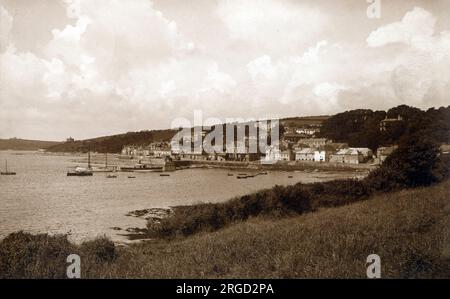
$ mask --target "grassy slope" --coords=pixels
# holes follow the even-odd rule
[[[382,268],[382,276],[386,278],[401,277],[449,277],[450,205],[449,194],[450,180],[433,187],[413,190],[378,196],[366,201],[338,208],[323,209],[318,212],[280,220],[256,219],[233,225],[217,232],[198,234],[188,238],[169,241],[153,241],[120,250],[117,260],[110,264],[83,265],[84,277],[209,278],[270,278],[291,277],[296,278],[339,277],[365,277],[366,269],[366,257],[373,252],[381,256]]]

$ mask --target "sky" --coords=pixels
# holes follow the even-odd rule
[[[450,105],[450,0],[237,0],[0,0],[0,138],[20,138],[61,141],[70,136],[81,139],[142,130],[169,128],[174,120],[181,117],[193,120],[195,110],[201,111],[204,118],[258,118],[333,114],[359,108],[385,110],[403,103],[424,109]]]

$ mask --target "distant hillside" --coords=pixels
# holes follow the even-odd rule
[[[338,142],[345,142],[354,147],[368,147],[374,150],[381,146],[396,144],[404,137],[418,134],[432,138],[438,142],[442,143],[446,143],[450,142],[450,106],[437,108],[431,108],[425,111],[406,105],[401,105],[385,111],[373,111],[369,109],[362,109],[352,110],[337,114],[327,119],[323,124],[320,135]],[[396,122],[385,130],[380,130],[380,122],[387,118],[392,119],[396,119],[401,116],[401,121]]]
[[[308,126],[321,125],[327,120],[331,117],[329,116],[323,115],[325,116],[315,116],[297,117],[293,117],[281,119],[280,122],[283,126],[288,127],[297,127]]]
[[[96,152],[103,153],[107,152],[110,153],[120,153],[124,145],[145,145],[154,142],[170,141],[175,134],[175,130],[154,130],[152,131],[128,132],[128,133],[85,140],[61,143],[47,148],[47,151],[54,152],[86,152],[89,150]]]
[[[175,134],[175,130],[166,129],[168,130],[158,130],[134,132],[130,132],[123,134],[101,137],[92,139],[69,142],[65,142],[50,146],[47,150],[51,152],[86,152],[89,150],[96,152],[120,153],[124,145],[146,145],[152,142],[169,142]],[[311,117],[296,117],[283,119],[279,120],[282,125],[291,126],[298,126],[320,124],[330,117],[328,116],[315,116]]]
[[[280,120],[281,129],[288,127],[321,126],[320,137],[328,138],[337,142],[345,142],[354,147],[367,147],[376,150],[379,146],[397,144],[402,137],[410,135],[416,132],[432,137],[439,142],[450,142],[450,107],[431,108],[425,111],[412,107],[402,105],[386,111],[374,111],[367,109],[360,109],[348,111],[331,116],[288,117]],[[85,152],[89,150],[102,153],[120,153],[124,145],[146,145],[152,142],[169,142],[177,131],[168,129],[166,130],[159,130],[132,132],[118,135],[101,137],[88,140],[59,143],[48,147],[47,151],[58,152]],[[397,126],[385,131],[380,131],[380,122],[386,118],[397,118],[399,115],[403,119]]]
[[[54,146],[60,143],[58,142],[46,141],[28,140],[13,138],[11,139],[0,139],[0,150],[32,150],[45,149],[51,146]]]

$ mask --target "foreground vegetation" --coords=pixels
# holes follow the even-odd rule
[[[450,201],[448,195],[450,180],[434,186],[374,196],[365,201],[337,208],[323,208],[314,213],[283,218],[254,217],[213,233],[200,233],[189,237],[177,238],[171,240],[157,239],[128,247],[116,247],[108,240],[100,239],[77,246],[68,242],[65,236],[30,235],[23,233],[12,234],[0,243],[0,277],[5,278],[41,277],[64,278],[67,264],[65,258],[72,253],[78,253],[81,257],[82,277],[87,278],[315,278],[364,278],[366,274],[366,256],[376,252],[381,258],[383,278],[450,278],[449,268],[450,254]]]

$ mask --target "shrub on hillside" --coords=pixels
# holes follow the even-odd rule
[[[366,181],[370,188],[377,191],[388,191],[402,188],[426,186],[439,181],[439,177],[436,170],[439,168],[439,150],[437,144],[430,139],[423,136],[414,135],[401,142],[399,146],[385,161],[381,167],[370,174]]]
[[[9,235],[0,242],[0,278],[65,278],[67,265],[66,260],[67,256],[75,252],[76,247],[69,242],[66,235],[50,236],[46,234],[33,235],[22,232],[17,232]]]
[[[309,192],[300,184],[293,186],[276,186],[272,189],[262,191],[236,198],[225,203],[213,204],[200,204],[192,206],[185,206],[176,208],[174,214],[169,217],[163,219],[159,222],[149,221],[147,227],[150,235],[155,236],[171,237],[177,235],[190,235],[202,231],[215,231],[233,222],[246,220],[251,217],[264,216],[284,216],[308,212],[312,210]]]
[[[101,237],[94,240],[82,243],[80,247],[80,251],[83,256],[94,260],[94,262],[99,263],[112,262],[116,257],[116,252],[114,243],[106,237]]]
[[[363,198],[366,198],[371,194],[365,182],[363,181],[352,179],[347,179],[343,180],[336,180],[323,183],[316,183],[304,185],[309,188],[314,208],[323,207],[334,207],[352,203]]]

